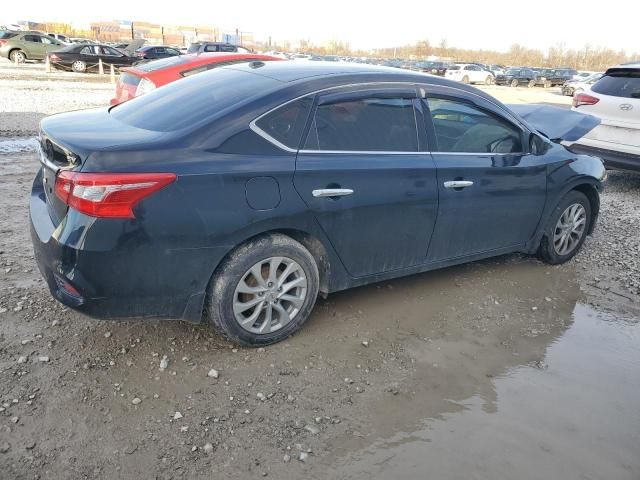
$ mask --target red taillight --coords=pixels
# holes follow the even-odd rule
[[[583,93],[577,93],[573,98],[573,107],[577,107],[585,105],[594,105],[599,102],[599,98],[594,97],[590,95]]]
[[[4,46],[7,42],[7,40],[1,39],[0,40],[0,47]]]
[[[49,60],[55,62],[60,60],[60,56],[59,58],[56,54],[50,54],[49,56]]]
[[[74,209],[89,216],[103,218],[134,218],[133,208],[136,204],[156,191],[175,181],[176,175],[171,173],[77,173],[66,171],[61,171],[56,178],[55,193],[65,204]]]
[[[143,52],[136,52],[136,55],[140,57],[144,57],[145,53]]]

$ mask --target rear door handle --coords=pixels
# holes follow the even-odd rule
[[[354,193],[354,189],[338,188],[332,189],[317,189],[312,191],[312,196],[318,198],[333,197],[337,197],[350,195]]]
[[[444,187],[447,188],[451,188],[456,189],[461,188],[465,188],[473,185],[473,181],[468,181],[457,180],[453,181],[445,181],[444,183]]]

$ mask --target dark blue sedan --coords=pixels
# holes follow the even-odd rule
[[[572,153],[557,142],[580,136],[595,125],[586,115],[540,107],[519,107],[519,114],[475,88],[434,76],[375,66],[336,63],[256,62],[215,69],[171,84],[119,106],[55,115],[41,121],[41,166],[33,185],[30,206],[35,257],[55,299],[98,318],[144,316],[211,322],[236,343],[261,346],[284,339],[300,328],[311,312],[317,296],[373,282],[512,252],[535,254],[548,263],[559,264],[574,256],[596,223],[604,169],[600,159]]]

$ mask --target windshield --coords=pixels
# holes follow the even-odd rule
[[[198,52],[201,45],[200,44],[194,43],[189,46],[187,50],[187,53],[196,53]]]
[[[280,84],[279,81],[266,77],[228,68],[221,68],[188,77],[178,82],[174,82],[112,108],[109,112],[118,120],[138,128],[156,131],[172,131],[196,125],[246,100],[258,95],[264,95],[266,91]]]
[[[17,35],[17,33],[7,31],[4,31],[0,32],[0,39],[8,39],[13,37]]]

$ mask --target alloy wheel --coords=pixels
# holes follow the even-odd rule
[[[562,256],[567,255],[572,252],[579,244],[584,234],[587,219],[585,208],[578,202],[567,207],[556,223],[554,231],[554,249],[557,254]]]
[[[288,257],[271,257],[260,261],[254,265],[243,275],[235,289],[233,300],[233,310],[236,321],[244,329],[255,334],[267,334],[278,330],[293,321],[303,307],[307,294],[307,277],[301,265]]]

